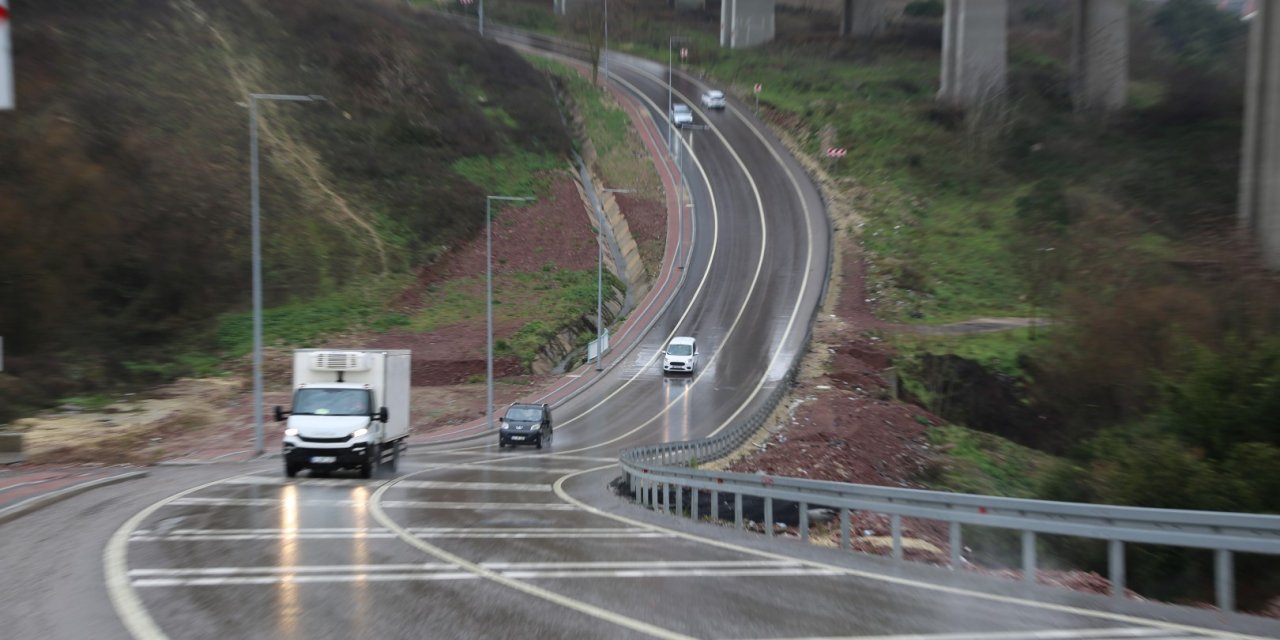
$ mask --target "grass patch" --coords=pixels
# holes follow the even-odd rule
[[[930,444],[939,455],[924,480],[929,488],[973,494],[996,495],[1023,498],[1034,498],[1041,479],[1058,459],[1047,454],[1015,444],[1000,437],[958,426],[943,426],[929,429],[927,433]]]
[[[547,193],[550,182],[545,176],[546,172],[563,167],[562,162],[553,156],[523,152],[497,156],[472,156],[455,161],[451,166],[453,171],[475,185],[482,186],[491,193],[514,197],[533,197]],[[518,203],[507,203],[507,206],[518,206]]]
[[[1021,378],[1025,374],[1019,364],[1020,356],[1036,347],[1052,328],[1038,327],[1034,329],[1037,340],[1031,340],[1032,329],[1028,327],[995,332],[963,335],[931,336],[902,333],[893,334],[888,340],[899,352],[899,359],[914,359],[926,353],[938,355],[951,354],[978,362],[990,370]]]
[[[57,401],[61,405],[72,405],[77,406],[86,411],[98,411],[107,407],[115,403],[117,399],[114,395],[103,393],[91,394],[67,397]]]
[[[407,325],[403,317],[385,310],[385,302],[409,284],[413,276],[401,275],[388,277],[366,279],[314,299],[297,301],[266,309],[263,315],[263,339],[265,345],[292,346],[303,346],[311,343],[324,335],[357,327],[370,327],[381,330],[387,327]],[[252,315],[249,311],[222,315],[219,319],[215,336],[217,348],[226,356],[233,357],[249,352],[252,348]]]
[[[626,112],[598,86],[592,84],[589,79],[563,63],[529,54],[528,59],[531,65],[554,75],[562,82],[584,120],[585,133],[597,153],[595,170],[608,188],[622,188],[631,190],[643,197],[656,199],[662,196],[660,179],[647,153],[641,153],[645,148],[634,129]]]
[[[533,362],[539,350],[566,326],[583,315],[594,312],[597,297],[596,272],[548,269],[535,272],[494,275],[494,319],[497,324],[521,323],[521,327],[514,334],[495,336],[495,350],[500,355],[515,356],[527,365]],[[409,319],[406,326],[415,331],[431,331],[454,324],[483,319],[485,315],[485,277],[477,276],[457,279],[431,286],[426,293],[427,304],[421,312]],[[606,287],[621,287],[612,275],[606,272]]]

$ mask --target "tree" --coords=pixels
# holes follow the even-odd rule
[[[570,34],[585,36],[592,68],[592,84],[598,84],[598,74],[603,44],[604,22],[604,4],[607,0],[568,0],[570,4],[563,24]]]

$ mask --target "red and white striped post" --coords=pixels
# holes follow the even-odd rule
[[[0,0],[0,110],[11,110],[15,108],[14,73],[12,59],[12,50],[9,19],[9,0]]]

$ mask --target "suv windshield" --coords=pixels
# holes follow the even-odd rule
[[[678,103],[673,106],[673,111],[678,113],[689,112],[691,108],[686,105]]]
[[[691,345],[683,344],[674,344],[669,346],[667,351],[668,355],[677,356],[687,356],[692,355],[693,349]]]
[[[369,391],[364,389],[337,389],[305,388],[298,391],[294,400],[293,415],[339,415],[343,416],[370,415]]]
[[[512,407],[507,413],[507,421],[540,421],[542,417],[542,409],[531,407]]]

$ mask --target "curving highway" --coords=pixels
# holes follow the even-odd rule
[[[77,638],[724,638],[885,637],[947,640],[1037,638],[1138,638],[1277,637],[1280,633],[1261,621],[1140,603],[1114,603],[1096,597],[967,576],[777,541],[643,511],[609,493],[620,448],[708,436],[757,409],[801,352],[827,276],[829,232],[820,196],[793,158],[739,103],[714,114],[699,109],[700,82],[678,76],[675,98],[694,106],[696,123],[707,125],[682,152],[694,230],[681,285],[645,336],[581,393],[556,408],[556,434],[547,449],[497,449],[496,437],[413,450],[395,473],[374,479],[284,478],[276,463],[157,469],[148,479],[83,495],[3,526],[6,573],[0,622],[6,637]],[[665,136],[665,67],[615,54],[609,64],[616,83],[639,101]],[[698,372],[686,378],[662,375],[658,352],[672,335],[696,335],[701,352]],[[498,38],[521,47],[570,51],[542,38],[500,32]]]

